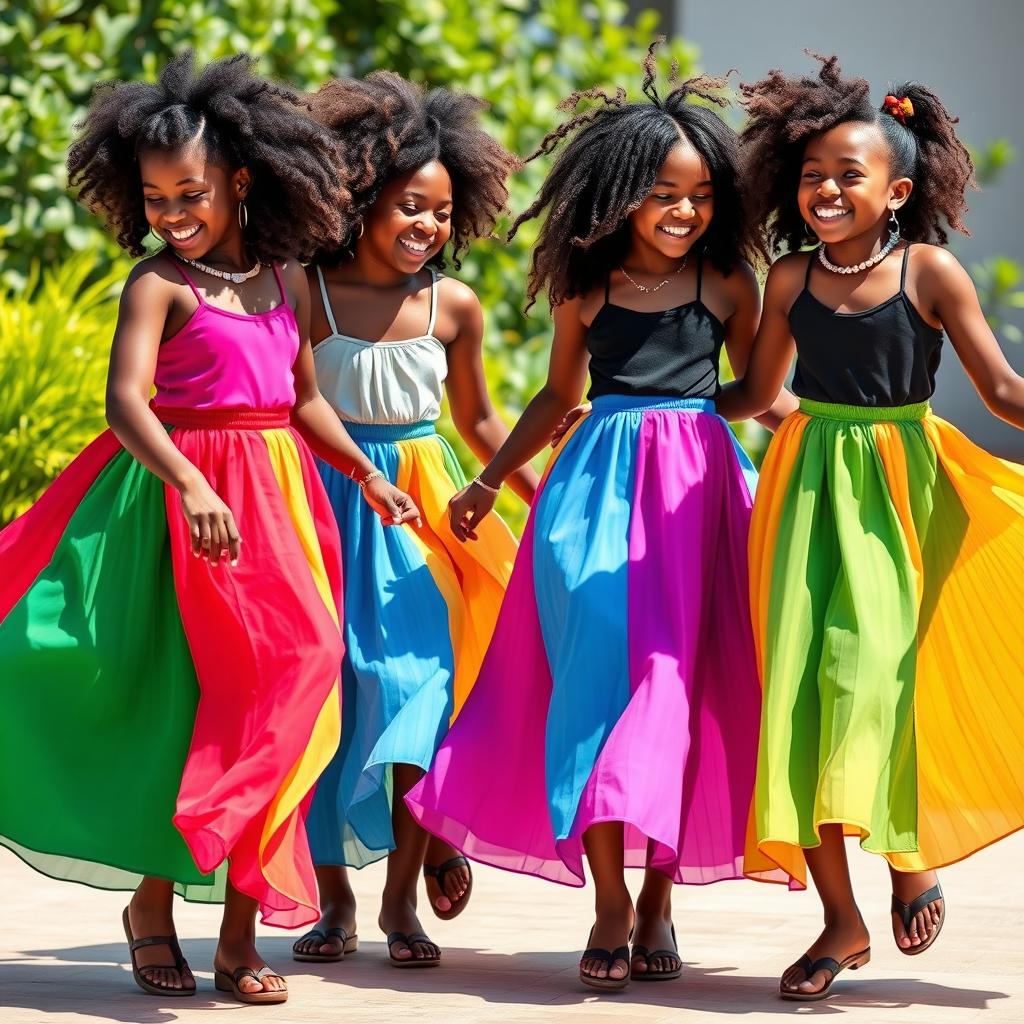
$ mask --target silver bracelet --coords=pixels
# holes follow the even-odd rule
[[[486,491],[492,494],[496,495],[500,493],[500,486],[496,488],[489,485],[482,480],[478,474],[471,482],[478,485]]]

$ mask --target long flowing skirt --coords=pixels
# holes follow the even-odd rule
[[[746,542],[752,499],[753,469],[711,401],[639,399],[611,396],[597,399],[554,454],[526,530],[492,644],[471,697],[437,754],[434,768],[406,799],[418,821],[479,861],[572,885],[583,884],[582,835],[593,823],[623,822],[627,865],[657,867],[678,882],[703,883],[741,876],[744,839],[753,784],[760,697],[749,618]]]
[[[385,856],[394,846],[392,823],[392,773],[394,764],[412,764],[426,770],[474,684],[496,620],[516,553],[516,541],[497,515],[481,523],[478,540],[462,544],[449,529],[447,502],[466,482],[452,449],[429,423],[405,425],[345,425],[375,466],[416,501],[423,515],[423,528],[385,526],[361,498],[357,484],[323,463],[319,468],[341,531],[346,592],[345,653],[343,663],[343,736],[339,751],[318,784],[308,826],[315,863],[359,867]]]
[[[874,410],[805,401],[775,435],[763,466],[750,540],[751,595],[764,698],[754,817],[746,867],[753,877],[782,865],[794,886],[806,884],[803,848],[818,845],[820,825],[835,822],[899,870],[925,870],[954,862],[1024,825],[1024,482],[1024,468],[990,456],[922,405]]]
[[[225,875],[237,889],[257,899],[265,923],[295,928],[318,918],[317,892],[303,821],[315,780],[338,746],[341,565],[337,529],[310,453],[281,411],[174,412],[169,437],[231,508],[244,542],[240,563],[214,567],[193,556],[179,495],[141,465],[106,431],[75,460],[32,508],[0,534],[0,808],[0,841],[45,874],[111,889],[132,889],[145,874],[171,879],[186,898],[208,902],[222,898]]]

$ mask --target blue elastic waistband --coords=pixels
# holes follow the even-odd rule
[[[712,399],[692,398],[681,398],[677,399],[649,396],[603,395],[592,399],[593,414],[600,414],[633,411],[675,410],[702,412],[714,414],[716,409],[715,403]]]
[[[395,442],[434,435],[436,431],[434,421],[422,421],[406,424],[373,424],[343,421],[344,428],[354,440],[369,442]]]

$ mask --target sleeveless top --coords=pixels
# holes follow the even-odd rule
[[[829,308],[809,291],[811,270],[817,260],[811,252],[803,289],[789,311],[789,321],[798,356],[791,390],[800,398],[848,405],[890,407],[925,402],[933,395],[944,332],[926,322],[907,296],[905,287],[910,245],[903,253],[899,292],[883,302],[865,311],[841,313]]]
[[[183,327],[160,345],[154,377],[157,405],[168,408],[211,409],[290,409],[295,403],[293,368],[300,346],[298,329],[277,265],[272,267],[281,295],[281,304],[261,313],[246,314],[225,310],[208,303],[178,261],[171,256],[169,260],[196,296],[198,307]]]
[[[425,335],[404,340],[373,342],[339,333],[320,266],[316,270],[325,313],[332,333],[314,347],[314,355],[318,384],[322,393],[342,421],[370,424],[407,424],[436,420],[440,415],[444,381],[448,372],[446,347],[433,335],[437,311],[437,275],[431,267],[429,319]]]
[[[650,396],[678,398],[713,398],[719,393],[719,357],[726,333],[724,325],[703,303],[701,297],[702,259],[698,256],[695,300],[666,310],[648,312],[632,310],[609,302],[610,281],[606,281],[605,302],[590,325],[586,338],[590,359],[591,386],[587,397],[591,399],[605,395]]]

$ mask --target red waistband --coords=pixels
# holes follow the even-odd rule
[[[277,409],[196,409],[163,407],[153,404],[151,409],[161,422],[169,426],[188,429],[243,430],[261,430],[287,427],[290,422],[290,412],[289,408]]]

